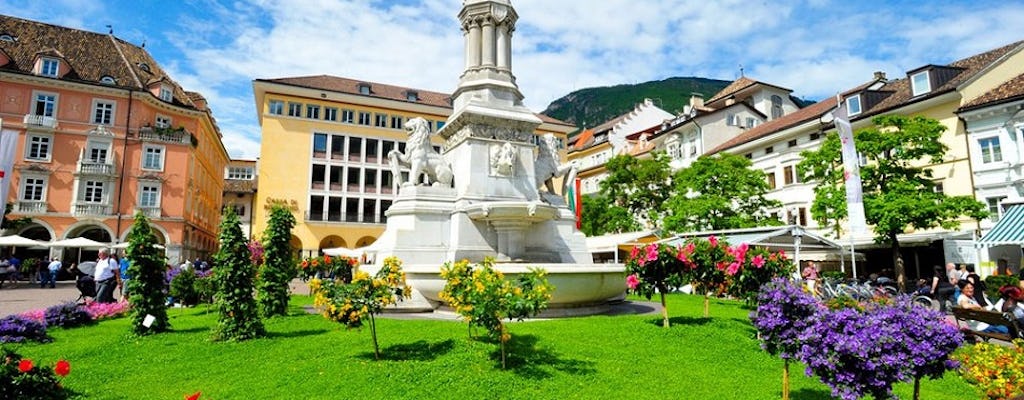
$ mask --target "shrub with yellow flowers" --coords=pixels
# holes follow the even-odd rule
[[[438,296],[451,307],[472,326],[480,326],[487,330],[489,337],[500,342],[503,369],[506,361],[506,345],[511,336],[503,320],[521,320],[538,314],[546,308],[551,297],[554,287],[548,283],[544,269],[531,268],[528,273],[521,274],[513,281],[506,280],[503,274],[493,268],[494,262],[493,258],[487,258],[475,266],[464,260],[454,263],[446,263],[441,269],[441,277],[446,280],[446,286]]]
[[[352,272],[357,264],[357,259],[348,257],[324,255],[320,257],[312,257],[304,259],[298,266],[298,276],[305,281],[313,278],[326,279],[328,280],[339,279],[347,283],[352,281]]]
[[[963,348],[955,354],[954,359],[961,363],[960,370],[964,379],[975,386],[982,393],[982,398],[995,399],[1015,399],[1019,396],[1024,396],[1024,340],[1016,339],[1013,346],[1004,346],[986,343],[981,343]]]
[[[314,304],[324,317],[343,324],[350,328],[362,327],[364,321],[368,322],[373,339],[375,357],[379,360],[379,348],[374,315],[379,314],[388,306],[410,297],[411,289],[406,283],[405,273],[401,269],[401,261],[396,257],[387,257],[380,270],[373,276],[362,270],[356,270],[349,284],[339,276],[329,279],[314,278],[308,283],[314,296]]]

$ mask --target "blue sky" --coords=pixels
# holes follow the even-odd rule
[[[907,71],[926,64],[942,64],[1023,39],[1024,1],[939,1],[919,2],[824,0],[786,1],[706,0],[690,1],[622,0],[512,0],[520,17],[513,39],[513,69],[528,107],[539,112],[554,100],[576,89],[664,79],[675,76],[696,76],[728,80],[738,78],[741,64],[747,77],[792,89],[797,97],[820,99],[870,79],[874,71],[885,71],[890,78],[904,77]],[[145,46],[180,85],[205,94],[224,134],[224,143],[234,158],[256,158],[259,151],[259,134],[251,83],[253,79],[326,74],[447,93],[453,90],[462,71],[463,41],[456,18],[461,6],[460,0],[323,0],[186,0],[182,1],[0,0],[0,13],[102,33],[111,24],[117,37]]]

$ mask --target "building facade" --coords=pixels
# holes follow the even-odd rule
[[[231,159],[224,172],[224,194],[222,203],[224,208],[231,207],[239,218],[242,232],[247,239],[255,239],[252,229],[258,181],[256,160]]]
[[[384,230],[387,216],[385,212],[390,206],[404,177],[396,178],[389,165],[388,155],[393,149],[404,152],[407,135],[404,124],[411,118],[420,117],[428,120],[432,132],[439,130],[453,111],[449,94],[330,76],[303,77],[254,80],[256,108],[262,131],[261,152],[258,169],[259,182],[254,207],[254,232],[257,236],[265,229],[269,209],[275,205],[283,205],[293,212],[298,223],[293,231],[292,246],[306,254],[317,254],[321,249],[341,247],[352,249],[371,245]],[[566,134],[576,128],[566,123],[538,114],[543,121],[536,134],[553,133],[564,143]],[[432,140],[439,150],[442,142],[436,135]]]
[[[84,237],[107,243],[125,242],[136,212],[148,216],[159,244],[164,245],[170,261],[209,255],[216,247],[224,171],[228,158],[217,125],[202,95],[181,88],[144,49],[109,34],[94,33],[0,15],[0,115],[3,133],[19,135],[8,202],[13,205],[12,218],[26,217],[32,222],[11,232],[42,241]],[[67,261],[76,259],[79,253],[54,251],[54,256],[61,256]],[[43,258],[49,254],[32,254]]]

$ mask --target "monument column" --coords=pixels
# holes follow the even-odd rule
[[[468,64],[470,64],[471,68],[481,66],[481,27],[477,20],[469,20],[469,44],[467,47],[467,57],[469,60]]]
[[[464,69],[468,70],[474,66],[474,61],[471,56],[472,52],[472,44],[471,33],[469,27],[469,23],[463,23],[462,29],[464,36],[464,41],[465,49],[464,53],[465,65]]]
[[[511,56],[510,51],[511,48],[510,43],[509,30],[511,27],[507,24],[502,24],[498,26],[497,33],[497,68],[511,71],[510,60]]]
[[[495,66],[495,24],[492,18],[485,18],[482,23],[483,27],[482,34],[483,34],[482,43],[482,65],[487,66]]]

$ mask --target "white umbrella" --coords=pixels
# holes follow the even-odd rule
[[[47,245],[51,247],[60,247],[83,248],[98,248],[109,247],[109,244],[95,241],[84,237],[77,237],[75,238],[60,240],[48,243]]]
[[[355,249],[350,249],[343,247],[338,247],[336,248],[328,248],[322,249],[322,252],[327,255],[334,256],[341,256],[353,258],[357,258],[361,257],[364,253],[363,248]]]
[[[131,242],[124,242],[111,246],[111,248],[116,249],[125,249],[129,247],[130,243]],[[159,249],[163,249],[166,248],[162,245],[158,244],[153,244],[153,246]]]
[[[23,247],[35,247],[43,245],[44,243],[17,235],[11,235],[9,236],[4,236],[0,237],[0,246]]]

